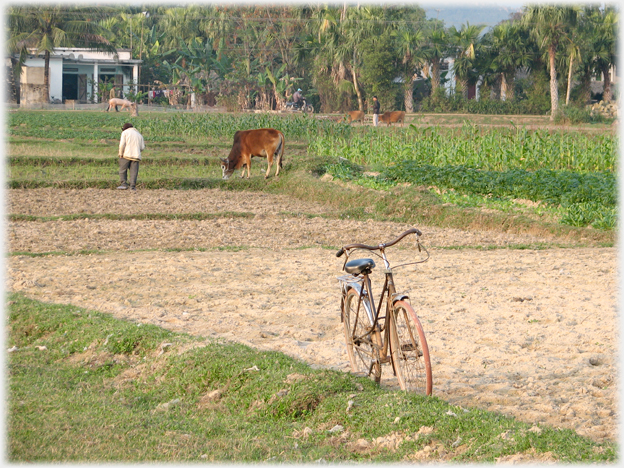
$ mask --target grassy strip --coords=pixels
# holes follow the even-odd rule
[[[419,454],[429,461],[492,462],[501,456],[523,453],[538,455],[549,451],[556,460],[567,462],[614,462],[617,448],[613,443],[598,444],[571,431],[544,427],[532,430],[529,425],[495,413],[452,406],[437,398],[386,390],[366,379],[331,370],[317,370],[277,352],[260,352],[240,344],[222,343],[166,331],[158,327],[117,320],[111,316],[71,306],[43,304],[12,293],[9,298],[9,346],[13,349],[8,358],[8,460],[12,462],[144,462],[153,461],[170,462],[193,461],[272,462],[355,461],[394,462],[419,459]],[[397,435],[402,442],[394,449],[376,445],[374,439]],[[336,424],[345,428],[343,432],[329,432]]]
[[[616,231],[602,231],[594,229],[582,228],[535,220],[523,215],[486,212],[477,208],[466,208],[441,203],[440,198],[419,186],[396,186],[383,191],[321,181],[319,177],[327,165],[327,158],[310,158],[285,164],[285,170],[278,179],[271,176],[268,180],[257,174],[249,179],[234,177],[228,180],[217,178],[164,178],[149,180],[138,180],[137,189],[177,189],[188,190],[218,188],[224,190],[239,190],[287,195],[303,200],[327,205],[328,217],[344,219],[388,221],[462,229],[489,230],[520,234],[525,233],[587,243],[614,243]],[[113,178],[100,180],[71,180],[67,181],[37,180],[10,180],[7,188],[31,189],[45,187],[53,187],[61,189],[83,189],[88,188],[115,189],[117,182]],[[291,169],[290,164],[297,165]]]
[[[113,166],[119,162],[117,157],[96,158],[92,157],[51,157],[33,156],[29,157],[19,156],[7,158],[10,166],[29,166],[40,167],[59,166],[63,167],[72,166]],[[142,166],[147,166],[151,165],[158,166],[200,166],[215,165],[215,157],[206,157],[202,158],[192,157],[176,157],[166,156],[157,158],[147,158],[141,162]]]
[[[29,189],[51,187],[61,189],[84,189],[88,188],[111,189],[115,189],[119,182],[113,177],[106,179],[70,180],[10,180],[7,184],[7,188],[12,189]],[[219,178],[164,178],[153,180],[140,180],[137,184],[137,189],[187,189],[224,188],[228,187],[227,181]]]
[[[478,245],[444,246],[428,245],[427,248],[432,251],[439,250],[497,250],[501,249],[512,250],[545,250],[554,248],[565,249],[575,249],[583,247],[588,247],[587,245],[556,243],[533,243],[527,244],[521,243],[519,244],[497,245]],[[119,252],[114,250],[105,250],[91,249],[89,250],[35,252],[19,251],[7,252],[6,257],[18,257],[23,256],[37,258],[37,257],[56,256],[99,255],[104,255]],[[206,252],[211,250],[236,252],[261,247],[254,247],[238,245],[234,246],[198,247],[176,248],[131,249],[123,251],[126,253],[149,252]],[[283,250],[302,250],[318,248],[337,251],[340,247],[332,245],[315,245],[300,246],[291,248],[286,248]],[[614,247],[614,243],[602,243],[591,247],[609,248]],[[402,246],[396,246],[397,250],[402,250]]]
[[[43,222],[60,220],[65,221],[70,221],[88,219],[127,220],[204,220],[224,218],[253,218],[256,214],[249,212],[221,212],[219,213],[181,213],[177,214],[153,213],[127,214],[115,214],[111,213],[95,214],[88,214],[84,213],[54,216],[39,216],[15,214],[8,215],[9,221],[28,221]]]
[[[428,246],[429,250],[489,250],[497,250],[501,249],[518,250],[545,250],[554,248],[563,249],[575,249],[585,247],[590,247],[587,245],[580,244],[538,242],[536,243],[527,243],[511,244],[502,246],[494,245],[483,245],[473,246],[469,245],[447,246]],[[616,245],[612,242],[607,242],[603,243],[599,243],[596,245],[592,245],[592,247],[610,248]]]
[[[16,251],[7,253],[7,257],[16,257],[23,256],[29,257],[64,256],[91,255],[104,255],[119,252],[115,250],[93,249],[83,249],[75,251],[60,251],[34,252]],[[173,248],[132,249],[124,250],[125,253],[148,252],[204,252],[212,250],[236,252],[250,249],[252,247],[236,245],[238,246],[219,246],[207,248],[203,247]],[[308,247],[311,248],[318,247],[318,245]],[[329,247],[333,249],[335,247]]]

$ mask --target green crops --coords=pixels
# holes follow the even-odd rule
[[[373,131],[343,138],[323,134],[309,142],[309,152],[318,155],[342,158],[357,164],[376,167],[385,167],[403,161],[414,161],[422,165],[442,166],[457,165],[489,170],[503,171],[515,168],[533,170],[544,168],[585,172],[607,171],[614,172],[616,168],[617,138],[611,135],[601,135],[589,136],[578,133],[549,132],[544,130],[530,131],[524,128],[482,129],[472,125],[465,125],[460,129],[451,130],[432,127],[422,129],[411,125],[406,130],[397,132]]]
[[[231,115],[227,114],[161,113],[156,114],[140,113],[138,117],[131,117],[129,113],[100,112],[95,119],[93,112],[58,113],[54,112],[17,112],[9,115],[8,128],[10,136],[21,136],[51,139],[83,139],[87,140],[118,139],[124,122],[131,122],[149,141],[176,141],[188,139],[231,139],[236,131],[259,128],[274,128],[283,132],[288,140],[306,140],[321,135],[331,138],[348,139],[352,128],[346,124],[327,119],[318,119],[306,115],[250,114]]]

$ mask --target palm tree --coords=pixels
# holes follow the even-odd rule
[[[424,51],[424,53],[431,65],[430,75],[431,77],[431,89],[432,95],[435,95],[440,85],[440,70],[442,62],[449,52],[449,48],[450,40],[447,33],[444,29],[437,29],[430,32],[428,39],[428,44]]]
[[[558,46],[567,36],[571,26],[575,23],[577,10],[571,7],[531,5],[525,8],[524,14],[522,18],[522,23],[527,26],[537,41],[541,49],[547,51],[550,75],[551,114],[550,119],[553,121],[558,111],[558,85],[556,65],[556,54]]]
[[[468,98],[468,83],[471,76],[476,55],[475,49],[478,42],[479,35],[485,26],[483,25],[471,25],[467,22],[466,25],[462,25],[460,30],[457,30],[454,25],[450,28],[449,33],[452,43],[456,49],[455,59],[453,69],[456,79],[459,82],[464,98]]]
[[[528,66],[531,58],[527,47],[527,38],[524,29],[515,23],[510,22],[506,22],[498,25],[493,28],[491,36],[492,48],[493,48],[492,67],[499,74],[501,93],[501,99],[510,100],[514,99],[514,82],[516,71],[521,68]]]
[[[603,77],[603,101],[609,101],[612,99],[611,80],[610,70],[615,63],[615,49],[617,42],[616,28],[618,19],[617,14],[613,7],[605,7],[607,8],[594,10],[591,18],[595,28],[595,50],[596,54],[595,61],[595,68],[599,70]]]
[[[597,53],[597,49],[600,49],[600,43],[595,22],[598,6],[586,6],[582,14],[579,19],[579,29],[582,36],[579,41],[578,56],[575,53],[575,58],[574,62],[577,70],[578,84],[580,91],[577,99],[580,104],[588,104],[591,99],[591,82],[592,76],[595,72]]]
[[[98,8],[65,7],[45,5],[41,6],[27,6],[11,7],[9,13],[9,28],[10,34],[8,45],[11,52],[19,55],[21,64],[32,49],[38,54],[44,52],[44,78],[45,96],[49,97],[49,68],[50,57],[56,47],[80,47],[117,54],[116,49],[106,37],[106,32],[96,21],[92,21],[100,16],[103,10]]]
[[[397,48],[402,58],[402,64],[406,67],[403,69],[404,91],[404,96],[405,110],[409,113],[413,112],[413,92],[414,80],[416,73],[416,68],[419,63],[424,60],[424,56],[420,47],[424,39],[424,33],[420,30],[413,30],[410,28],[403,28],[397,32],[396,36]]]

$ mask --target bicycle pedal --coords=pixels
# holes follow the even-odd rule
[[[382,364],[387,363],[391,361],[391,356],[387,356],[382,358],[378,361]]]
[[[415,346],[413,344],[409,343],[407,344],[402,344],[401,346],[401,350],[406,352],[413,351],[415,350]]]

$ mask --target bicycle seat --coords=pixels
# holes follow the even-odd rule
[[[364,273],[369,274],[375,266],[374,260],[370,259],[363,258],[349,261],[345,264],[344,271],[350,274],[357,275]]]

